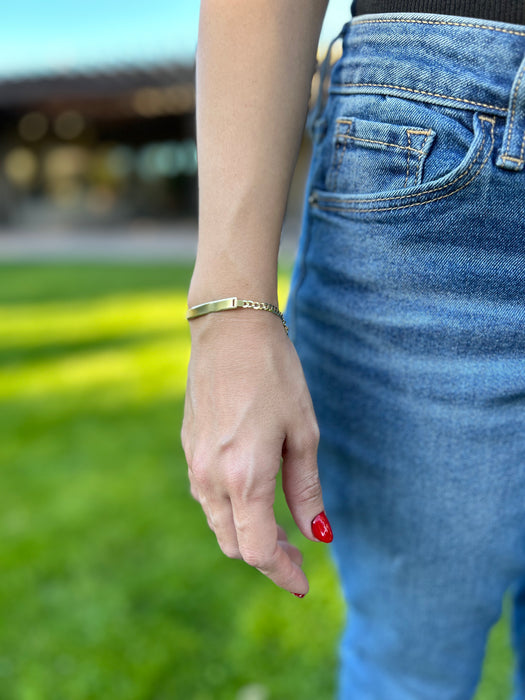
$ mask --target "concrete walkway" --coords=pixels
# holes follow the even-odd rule
[[[131,225],[127,227],[100,229],[81,229],[77,230],[55,229],[32,230],[0,228],[0,262],[19,261],[94,260],[150,261],[171,260],[191,263],[195,257],[197,241],[197,226],[195,221],[165,224]],[[289,262],[295,254],[300,224],[298,220],[286,220],[283,229],[280,252],[280,259]]]

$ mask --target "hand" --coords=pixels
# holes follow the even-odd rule
[[[308,582],[301,568],[302,556],[299,550],[289,543],[283,529],[277,526],[273,509],[277,476],[282,456],[283,488],[288,506],[301,532],[310,540],[319,541],[312,531],[312,521],[324,511],[317,467],[318,426],[298,356],[279,319],[268,312],[244,310],[211,314],[191,320],[192,352],[189,366],[184,418],[181,437],[188,464],[192,495],[201,505],[222,550],[229,557],[242,559],[259,570],[279,586],[293,593],[303,595],[308,592]],[[316,520],[315,533],[324,541],[331,541],[331,529],[324,515]]]

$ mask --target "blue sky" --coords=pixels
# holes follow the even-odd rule
[[[0,30],[0,75],[31,74],[126,62],[137,63],[168,58],[191,61],[196,47],[199,6],[198,0],[93,0],[84,3],[70,0],[20,0],[3,3]],[[321,37],[322,42],[329,41],[349,17],[351,0],[330,0]]]

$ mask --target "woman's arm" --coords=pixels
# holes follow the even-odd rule
[[[202,0],[197,55],[197,139],[199,174],[199,246],[188,298],[189,306],[220,298],[234,296],[277,304],[277,261],[280,235],[291,180],[303,132],[319,34],[328,0]],[[298,358],[278,318],[264,311],[239,310],[204,316],[191,321],[192,347],[182,436],[193,494],[199,500],[222,549],[228,556],[240,557],[270,577],[275,583],[295,593],[306,593],[309,587],[300,566],[302,557],[276,525],[273,509],[276,478],[283,457],[283,486],[289,507],[303,535],[313,540],[311,521],[323,508],[316,461],[318,428]]]
[[[319,35],[327,0],[202,0],[197,53],[197,135],[199,182],[199,244],[197,262],[188,300],[191,306],[221,296],[256,297],[275,303],[278,246],[290,183],[301,142]]]

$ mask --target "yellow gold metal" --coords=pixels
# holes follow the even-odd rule
[[[277,306],[264,302],[260,302],[249,300],[243,300],[236,297],[231,297],[201,304],[188,308],[186,315],[187,320],[211,313],[241,308],[251,308],[251,309],[268,311],[279,317],[288,335],[288,328],[284,318]]]

